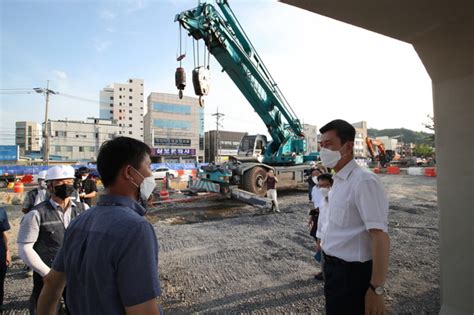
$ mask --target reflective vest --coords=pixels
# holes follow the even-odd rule
[[[65,228],[62,220],[49,199],[37,205],[32,209],[38,211],[40,220],[40,229],[38,238],[33,247],[45,264],[51,267],[57,253],[62,245],[66,228]],[[71,206],[71,220],[85,210],[83,204],[79,202],[75,202],[76,206]]]

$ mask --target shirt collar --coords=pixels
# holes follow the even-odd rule
[[[146,209],[134,200],[130,198],[125,196],[108,194],[104,194],[99,197],[99,200],[97,204],[98,206],[117,205],[127,207],[138,213],[141,217],[142,216],[146,213]]]
[[[49,199],[50,203],[54,208],[55,209],[61,208],[62,210],[61,206],[57,203],[51,198]],[[63,210],[66,210],[72,207],[75,207],[78,206],[74,203],[72,199],[71,198],[67,208]]]
[[[358,165],[354,159],[353,159],[347,163],[341,170],[334,175],[334,176],[345,180],[349,177],[352,172]]]

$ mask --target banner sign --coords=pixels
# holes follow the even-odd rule
[[[192,155],[196,155],[196,149],[190,149],[172,148],[157,148],[153,149],[154,156],[174,155],[183,156]]]

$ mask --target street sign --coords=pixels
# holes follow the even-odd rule
[[[18,161],[19,157],[19,146],[17,145],[0,145],[0,161]]]

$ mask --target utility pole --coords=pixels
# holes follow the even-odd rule
[[[44,128],[43,135],[44,139],[43,152],[43,162],[45,165],[49,165],[49,142],[50,136],[48,128],[48,115],[49,99],[49,95],[52,94],[58,94],[58,93],[49,89],[49,80],[47,80],[47,85],[46,89],[42,88],[33,88],[36,92],[41,94],[45,94],[45,111]]]
[[[218,112],[218,106],[217,109],[216,113],[215,113],[211,115],[216,117],[216,129],[215,146],[215,150],[216,152],[214,158],[214,162],[218,162],[220,142],[219,137],[220,137],[219,130],[219,126],[223,127],[220,123],[221,118],[226,115]]]

